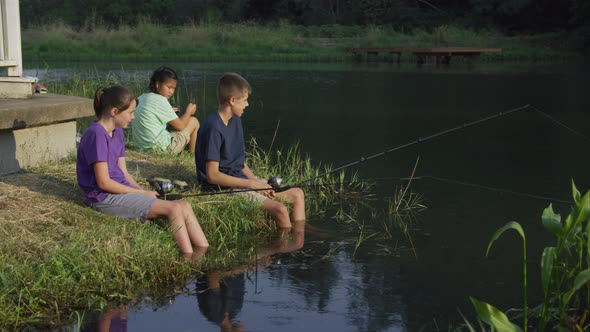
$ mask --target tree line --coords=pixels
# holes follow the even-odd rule
[[[134,25],[146,19],[153,23],[169,25],[183,25],[191,22],[201,24],[251,21],[263,24],[286,22],[297,25],[323,25],[328,24],[351,25],[386,25],[400,29],[424,28],[428,29],[443,25],[457,25],[470,28],[495,28],[507,33],[535,33],[557,31],[581,31],[590,35],[590,1],[586,0],[115,0],[20,0],[21,20],[24,27],[32,27],[60,21],[76,28],[96,24],[116,27],[120,25]]]

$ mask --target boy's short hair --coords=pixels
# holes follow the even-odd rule
[[[247,80],[238,74],[233,72],[228,72],[223,75],[220,79],[218,83],[217,92],[218,100],[219,104],[223,104],[229,101],[233,97],[240,98],[244,92],[251,94],[252,90],[250,85]]]

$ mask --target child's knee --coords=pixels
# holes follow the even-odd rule
[[[297,197],[301,200],[304,200],[305,196],[305,195],[304,191],[300,188],[294,188],[296,189],[296,193]]]
[[[191,213],[193,212],[191,204],[187,201],[183,200],[176,201],[179,210]]]
[[[186,205],[189,204],[185,201],[181,200],[176,200],[178,201],[170,201],[168,202],[173,203],[169,205],[167,217],[174,218],[182,216],[183,217],[186,211],[187,207]]]
[[[287,207],[285,205],[281,204],[277,204],[277,205],[274,210],[274,215],[280,217],[287,217],[289,216],[289,212]]]
[[[303,202],[304,200],[305,195],[303,190],[300,188],[292,188],[291,196],[293,202]]]
[[[194,131],[198,130],[200,126],[200,124],[197,118],[193,117],[191,117],[189,121],[189,125],[193,130]]]
[[[283,214],[288,213],[288,209],[282,204],[278,202],[268,200],[270,201],[266,201],[270,204],[268,206],[264,206],[264,210],[274,216],[280,215]]]

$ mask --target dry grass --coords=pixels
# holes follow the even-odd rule
[[[52,328],[75,319],[78,311],[99,311],[110,305],[131,302],[147,293],[156,294],[163,290],[169,293],[179,288],[179,284],[204,270],[219,270],[239,264],[274,237],[275,224],[260,208],[239,197],[226,195],[187,197],[211,245],[203,260],[189,263],[181,257],[166,223],[160,220],[147,224],[106,216],[86,206],[83,201],[83,193],[77,184],[75,156],[71,156],[60,161],[48,163],[22,173],[0,176],[0,295],[0,331],[20,329],[31,324]],[[127,168],[144,189],[149,187],[147,179],[153,176],[186,181],[189,185],[189,193],[200,193],[196,181],[194,159],[189,153],[177,156],[136,151],[129,149],[127,153]],[[296,146],[287,153],[280,153],[275,168],[270,167],[271,159],[254,146],[249,162],[253,167],[274,174],[291,174],[295,182],[321,171],[311,166],[309,159],[300,159]],[[339,196],[323,193],[320,186],[305,195],[309,201],[326,202]],[[338,179],[344,182],[344,174],[339,174]],[[357,188],[352,182],[347,188]]]
[[[269,222],[260,211],[229,197],[201,197],[189,200],[199,211],[198,217],[213,245],[204,261],[188,262],[182,259],[165,224],[156,221],[156,225],[138,223],[106,216],[84,205],[82,192],[77,185],[75,159],[71,157],[57,162],[48,163],[27,171],[0,177],[0,292],[0,330],[21,328],[25,324],[62,324],[73,317],[76,310],[101,310],[110,303],[127,302],[148,290],[158,291],[198,273],[202,267],[231,266],[232,257],[241,258],[236,255],[237,237],[246,238],[249,232],[262,239],[269,229]],[[138,181],[147,188],[147,177],[156,175],[184,180],[195,186],[193,158],[187,155],[173,156],[128,151],[128,168]],[[222,202],[224,209],[218,209]]]

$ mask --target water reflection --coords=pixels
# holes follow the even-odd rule
[[[101,315],[96,321],[89,323],[85,324],[80,331],[83,332],[127,332],[128,314],[128,306],[125,305],[118,308],[113,309],[109,309]]]
[[[254,273],[245,266],[233,275],[242,285],[233,285],[230,274],[221,278],[219,293],[224,282],[239,291],[235,316],[228,310],[228,319],[253,330],[310,331],[336,330],[341,331],[430,331],[463,323],[457,308],[470,317],[475,315],[468,296],[484,299],[500,308],[521,306],[521,280],[513,275],[522,268],[518,255],[520,243],[506,237],[489,258],[485,258],[485,248],[494,230],[511,220],[523,221],[531,253],[538,253],[549,241],[538,215],[550,202],[431,179],[413,182],[412,189],[425,195],[427,208],[412,235],[413,251],[399,249],[397,237],[387,240],[376,236],[366,241],[354,255],[358,231],[349,231],[320,211],[309,214],[332,235],[320,235],[308,225],[304,250],[278,258],[252,282],[244,280]],[[339,166],[360,156],[484,116],[529,103],[588,136],[590,120],[590,100],[587,96],[589,66],[478,66],[472,70],[455,66],[447,68],[396,69],[389,66],[292,65],[178,64],[187,91],[198,91],[200,117],[215,110],[216,79],[224,70],[240,71],[257,88],[252,98],[247,131],[266,144],[273,141],[276,147],[292,146],[296,141],[314,163],[325,162]],[[589,188],[588,163],[587,142],[533,112],[523,112],[415,146],[358,167],[360,178],[406,177],[420,155],[417,174],[560,198],[571,196],[570,180],[574,179],[579,188]],[[130,307],[130,331],[219,331],[221,325],[212,323],[196,309],[194,296],[176,296],[167,310]],[[44,79],[69,80],[71,71],[52,68]],[[154,65],[138,64],[139,69],[125,72],[149,75]],[[528,279],[530,289],[541,289],[539,276]],[[391,195],[391,188],[384,185],[378,196]],[[129,81],[123,73],[117,73],[122,83]],[[104,73],[118,70],[108,65]],[[278,120],[281,128],[274,141]],[[537,255],[531,262],[538,265],[540,259]],[[534,293],[528,302],[538,302]],[[290,98],[294,93],[305,98]]]
[[[246,331],[244,324],[237,319],[244,303],[245,281],[249,273],[265,269],[273,263],[273,255],[281,253],[287,253],[302,249],[304,242],[305,222],[295,222],[291,231],[281,231],[276,242],[269,246],[258,250],[255,261],[230,270],[222,271],[211,271],[197,281],[197,298],[200,311],[208,321],[212,322],[219,326],[221,331],[225,332],[236,331]]]

